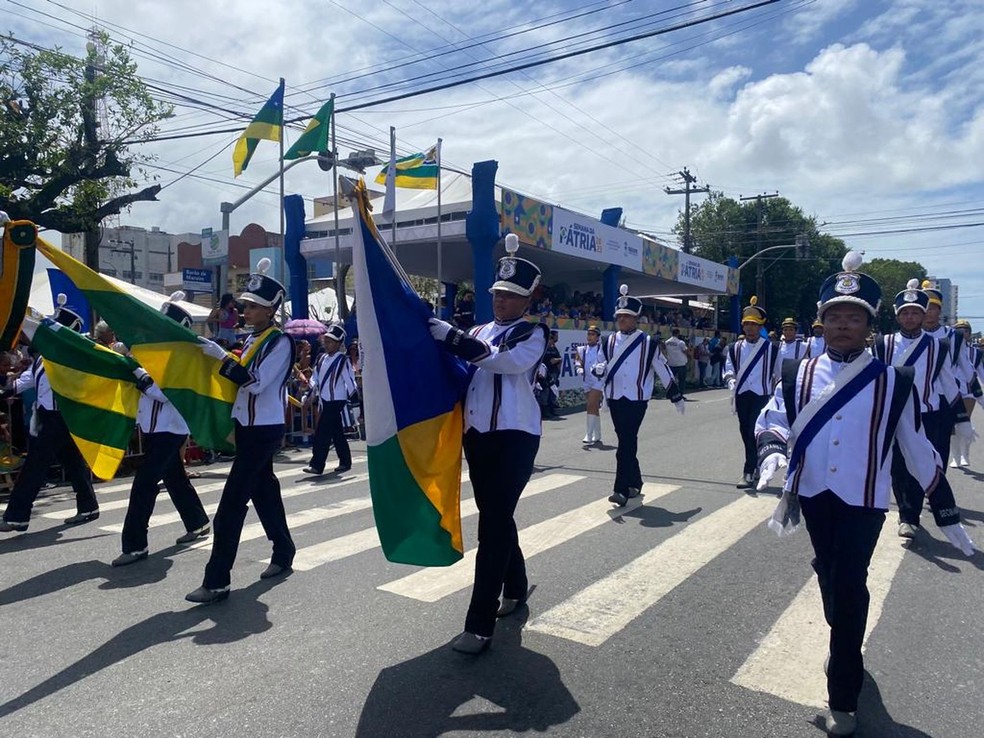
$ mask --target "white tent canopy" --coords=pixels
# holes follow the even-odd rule
[[[28,306],[44,315],[51,315],[54,311],[54,302],[48,275],[48,269],[56,269],[55,265],[40,253],[36,252],[33,278]],[[134,285],[107,275],[101,275],[108,281],[136,299],[158,311],[167,299],[166,295]],[[184,300],[177,304],[188,312],[195,322],[204,322],[210,313],[210,309]]]
[[[338,321],[337,300],[334,287],[330,286],[313,292],[309,292],[308,296],[309,318],[326,322]],[[285,301],[285,311],[289,317],[293,315],[291,301]],[[352,296],[345,296],[350,308],[353,303]]]

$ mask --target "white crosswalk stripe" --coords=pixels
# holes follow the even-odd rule
[[[731,679],[732,683],[749,689],[774,695],[790,701],[819,708],[826,706],[826,680],[822,665],[828,652],[829,630],[824,618],[821,595],[815,577],[811,577],[773,626],[768,634]],[[868,574],[870,601],[865,643],[879,621],[892,582],[906,550],[894,534],[892,525],[884,527],[873,555]]]
[[[611,503],[604,499],[598,500],[519,531],[520,544],[527,559],[568,541],[611,520],[613,516],[623,514],[642,505],[644,498],[637,497],[630,500],[626,506],[613,511]],[[476,549],[470,549],[462,559],[451,567],[426,569],[383,585],[378,589],[427,602],[435,602],[470,585],[473,577]],[[668,485],[645,485],[646,499],[654,499],[674,491],[679,487]]]
[[[358,532],[300,549],[296,554],[293,565],[295,570],[306,571],[327,563],[349,557],[380,546],[375,527]],[[564,474],[551,474],[531,480],[524,491],[523,500],[545,492],[563,487],[583,479],[583,476]],[[473,499],[468,499],[461,502],[461,514],[462,518],[477,514],[477,507]],[[452,567],[439,569],[444,572],[461,565],[461,560]],[[434,569],[426,571],[438,571]]]
[[[745,496],[686,526],[678,533],[615,572],[533,619],[528,625],[528,629],[564,638],[592,646],[599,646],[621,630],[681,583],[739,540],[757,525],[762,524],[775,505],[775,498]]]

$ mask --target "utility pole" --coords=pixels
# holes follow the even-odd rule
[[[710,189],[708,185],[701,187],[691,187],[698,180],[689,171],[685,166],[684,169],[678,173],[684,180],[684,189],[673,189],[665,186],[664,191],[669,195],[678,195],[683,194],[685,197],[683,250],[686,254],[692,253],[691,222],[690,197],[691,193],[709,193]]]
[[[750,197],[739,197],[741,202],[755,200],[756,202],[757,223],[756,230],[756,252],[762,251],[762,245],[764,205],[764,201],[779,196],[778,192],[768,194],[761,194]],[[765,301],[764,288],[764,276],[763,263],[760,259],[757,263],[756,274],[756,295],[760,304],[764,305]]]
[[[85,163],[82,166],[87,169],[94,168],[99,150],[98,128],[95,87],[96,75],[100,52],[97,43],[98,37],[93,31],[86,46],[87,54],[84,75],[85,88],[81,108]],[[96,272],[99,267],[100,223],[88,223],[88,227],[84,234],[84,262]],[[90,203],[87,205],[93,209],[98,208],[98,203]]]

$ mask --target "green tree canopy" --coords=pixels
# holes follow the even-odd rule
[[[32,220],[40,226],[68,233],[95,231],[106,216],[117,214],[136,201],[156,200],[159,184],[141,188],[138,178],[148,180],[140,166],[153,158],[130,151],[128,144],[146,140],[157,132],[156,124],[171,115],[171,107],[153,99],[124,46],[109,44],[104,36],[89,44],[85,60],[54,50],[46,50],[8,36],[0,38],[0,207],[12,217]]]
[[[894,301],[896,294],[903,290],[910,279],[916,278],[921,282],[926,276],[926,269],[920,264],[916,262],[906,262],[889,259],[875,258],[864,263],[860,270],[875,279],[882,289],[882,302],[876,324],[876,330],[883,333],[895,332],[896,328],[894,309]]]

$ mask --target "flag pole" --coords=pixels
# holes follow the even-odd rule
[[[438,138],[437,143],[437,263],[438,315],[443,319],[447,318],[446,312],[448,307],[442,305],[444,297],[445,291],[442,279],[442,180],[441,162],[442,156],[441,150],[443,138]]]
[[[285,239],[285,216],[284,205],[285,189],[284,166],[284,112],[282,104],[281,113],[279,144],[279,187],[280,193],[279,200],[280,222],[281,257],[282,278],[286,287],[287,281],[287,273]],[[280,308],[281,324],[286,323],[286,300],[281,300]],[[282,90],[285,86],[285,79],[280,77],[280,86]]]
[[[336,115],[334,109],[335,92],[332,92],[330,97],[332,104],[331,131],[332,169],[334,224],[334,254],[333,273],[336,297],[335,320],[340,322],[339,319],[343,313],[342,307],[343,293],[339,283],[340,261],[340,246],[338,200],[339,192],[337,165],[338,156],[336,134]]]
[[[396,252],[397,225],[396,216],[397,213],[395,199],[395,179],[396,175],[395,168],[396,146],[396,127],[390,126],[390,152],[391,170],[388,176],[393,178],[393,194],[391,220],[391,245],[394,255]]]

